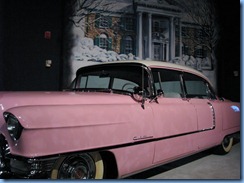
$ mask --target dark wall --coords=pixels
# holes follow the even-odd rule
[[[3,46],[4,34],[3,30],[4,24],[4,9],[3,7],[4,1],[0,1],[0,90],[3,90],[4,88],[3,72],[3,66],[4,68],[3,61],[3,50],[4,44]]]
[[[0,56],[1,77],[0,82],[0,90],[58,90],[60,87],[60,80],[62,68],[62,49],[63,5],[62,0],[36,0],[32,1],[28,0],[23,0],[19,1],[13,0],[2,0],[0,5],[4,10],[4,21],[0,28],[0,39],[4,33],[3,48],[3,52]],[[51,31],[51,39],[44,39],[44,31]],[[50,68],[45,67],[45,60],[52,60],[52,64]]]
[[[218,67],[218,92],[220,96],[230,99],[234,101],[240,101],[240,77],[241,73],[240,66],[240,59],[241,61],[240,54],[240,2],[236,1],[231,3],[231,9],[229,2],[219,0],[215,0],[218,10],[219,15],[220,31],[220,38],[218,47],[217,51]],[[233,74],[237,70],[238,75]]]

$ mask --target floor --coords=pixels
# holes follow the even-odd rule
[[[132,176],[126,179],[225,179],[232,180],[241,179],[241,142],[236,142],[232,148],[231,152],[229,154],[222,156],[218,155],[214,155],[209,151],[205,151],[189,157],[155,168]]]

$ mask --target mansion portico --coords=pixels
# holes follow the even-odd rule
[[[196,47],[192,41],[188,40],[186,36],[184,38],[184,32],[189,31],[196,32],[192,23],[189,23],[190,27],[188,25],[180,8],[173,4],[174,0],[117,0],[110,4],[111,8],[106,8],[106,12],[103,8],[98,8],[89,15],[86,19],[87,28],[86,29],[85,36],[93,39],[95,44],[96,45],[107,50],[112,50],[118,53],[123,54],[131,53],[141,59],[147,59],[165,61],[169,61],[177,57],[180,57],[184,54],[202,58],[207,55],[203,47]]]
[[[181,49],[176,49],[176,45],[178,48],[179,46],[181,36],[180,33],[182,31],[175,29],[180,29],[180,20],[181,12],[177,7],[170,5],[165,2],[159,1],[161,4],[155,1],[146,2],[148,1],[141,2],[140,0],[135,3],[135,8],[137,20],[137,27],[136,31],[137,39],[136,38],[137,46],[137,56],[141,58],[147,58],[155,60],[162,60],[167,61],[172,59],[176,56],[181,56]]]

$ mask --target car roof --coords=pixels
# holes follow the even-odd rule
[[[100,65],[115,64],[123,64],[130,63],[141,64],[147,67],[152,68],[166,68],[181,71],[188,72],[199,76],[203,78],[209,82],[211,84],[210,80],[202,73],[201,72],[194,69],[190,67],[172,63],[162,61],[158,61],[140,60],[126,60],[128,61],[123,61],[105,62],[95,65]],[[92,66],[91,65],[90,66],[86,66],[88,67]]]

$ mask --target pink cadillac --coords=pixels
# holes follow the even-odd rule
[[[80,68],[73,83],[71,91],[59,92],[0,92],[0,171],[2,179],[6,175],[17,178],[83,179],[118,178],[122,178],[146,169],[167,163],[186,156],[211,148],[221,154],[226,154],[231,150],[233,139],[240,130],[240,104],[223,99],[216,96],[208,79],[201,73],[190,68],[162,62],[146,61],[126,61],[101,64]]]

